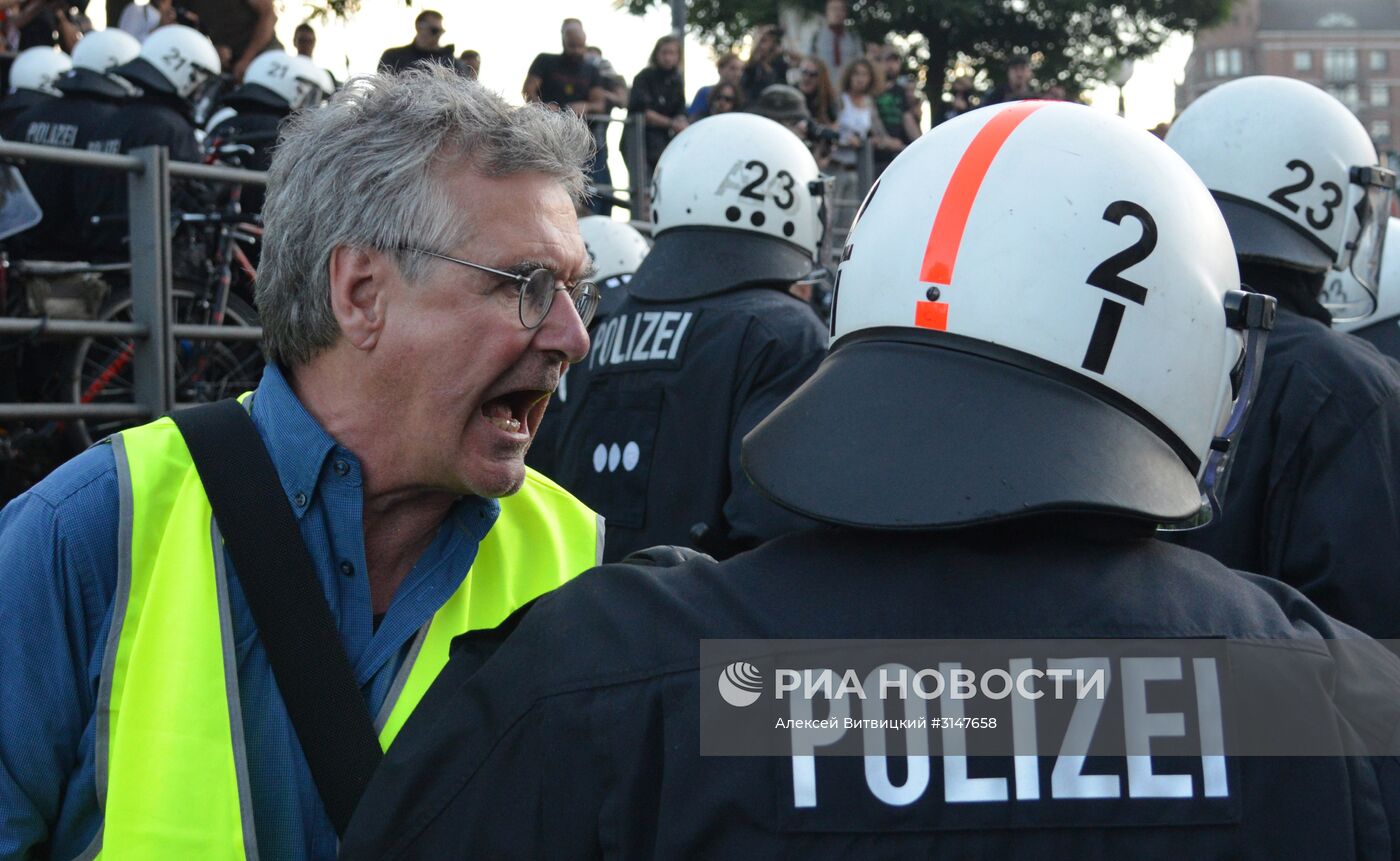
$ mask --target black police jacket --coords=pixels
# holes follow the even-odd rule
[[[1400,375],[1395,364],[1363,341],[1332,330],[1320,321],[1289,310],[1281,302],[1275,328],[1269,337],[1259,388],[1238,445],[1229,480],[1223,517],[1202,529],[1178,535],[1178,543],[1208,553],[1230,567],[1275,577],[1297,588],[1328,613],[1378,638],[1400,639]]]
[[[47,162],[26,161],[19,168],[43,213],[43,221],[10,241],[14,256],[25,259],[82,260],[88,251],[82,240],[75,188],[90,188],[94,180],[100,179],[101,171]],[[87,150],[95,133],[110,126],[121,109],[119,101],[70,91],[64,98],[44,101],[21,114],[2,133],[6,140],[71,149]]]
[[[741,438],[813,373],[825,352],[826,332],[807,304],[772,287],[751,287],[686,301],[646,302],[630,295],[611,317],[594,328],[589,356],[567,371],[526,461],[564,486],[607,519],[605,562],[618,560],[635,550],[659,544],[690,545],[692,528],[702,523],[708,530],[701,549],[723,557],[768,538],[812,524],[761,498],[741,471],[739,460]]]
[[[931,534],[826,530],[788,535],[720,564],[702,557],[668,569],[632,564],[604,565],[536,601],[513,629],[458,639],[450,662],[397,738],[368,788],[343,843],[342,859],[555,858],[742,858],[1315,859],[1392,857],[1399,774],[1393,759],[1227,757],[1227,792],[1206,799],[1198,760],[1190,797],[1146,797],[1126,790],[1126,759],[1105,757],[1098,772],[1119,775],[1117,798],[1067,798],[1050,777],[1058,757],[1041,755],[1040,792],[972,803],[946,800],[944,768],[932,766],[923,793],[896,806],[874,795],[861,757],[819,755],[804,774],[804,805],[796,805],[797,764],[792,758],[700,756],[700,685],[715,679],[697,672],[700,638],[1086,638],[1359,636],[1277,581],[1230,571],[1202,554],[1146,538],[1077,538],[1053,518],[1038,531],[1022,527]],[[974,757],[984,774],[1009,773],[1011,757]],[[1388,704],[1385,728],[1397,726],[1400,704]],[[1173,767],[1153,756],[1154,774],[1190,771]],[[1400,662],[1383,652],[1392,681]]]
[[[195,127],[183,102],[164,94],[148,91],[144,96],[123,105],[110,121],[95,129],[86,148],[100,152],[128,154],[139,148],[150,146],[167,147],[171,161],[199,162],[203,157],[195,135]],[[89,248],[92,259],[103,261],[126,260],[129,255],[124,240],[128,233],[126,218],[128,211],[128,180],[125,172],[103,171],[84,187],[74,189],[74,204],[84,227],[84,241]],[[196,205],[195,199],[184,192],[188,184],[178,183],[172,188],[172,208],[189,209]],[[95,226],[90,223],[92,215],[119,217]]]
[[[1384,320],[1372,323],[1362,328],[1355,330],[1350,333],[1371,343],[1383,354],[1393,359],[1400,360],[1400,318],[1392,317]]]

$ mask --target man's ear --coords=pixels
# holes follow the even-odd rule
[[[357,349],[370,350],[374,348],[383,329],[387,307],[388,276],[394,267],[393,261],[382,252],[340,245],[332,251],[329,268],[330,296],[333,313],[347,341]]]

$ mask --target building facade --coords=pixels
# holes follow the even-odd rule
[[[1176,111],[1216,85],[1238,77],[1261,74],[1292,77],[1312,83],[1334,95],[1358,116],[1380,150],[1393,154],[1400,148],[1400,0],[1344,0],[1324,3],[1307,0],[1235,0],[1228,20],[1196,34],[1194,49],[1186,65],[1184,79],[1176,91]]]

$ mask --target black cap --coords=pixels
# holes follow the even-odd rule
[[[783,288],[809,275],[815,267],[811,257],[792,243],[748,231],[708,227],[676,227],[661,233],[627,286],[628,294],[647,301],[680,301],[716,295],[746,287],[769,284]]]
[[[797,88],[784,84],[774,84],[765,88],[753,105],[749,106],[748,111],[780,123],[792,123],[811,118],[804,95]]]
[[[869,330],[842,338],[810,379],[744,438],[741,460],[744,470],[763,495],[790,510],[824,522],[875,529],[922,530],[971,526],[1051,512],[1109,515],[1155,524],[1185,521],[1198,513],[1201,503],[1193,455],[1155,419],[1104,386],[1034,357],[942,332],[891,328]]]

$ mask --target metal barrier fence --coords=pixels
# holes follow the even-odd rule
[[[173,320],[170,189],[171,178],[188,178],[214,182],[265,185],[265,173],[226,167],[171,161],[164,147],[144,147],[124,156],[0,141],[0,162],[37,161],[124,172],[128,175],[128,213],[132,323],[37,319],[30,317],[0,317],[0,335],[41,335],[46,338],[80,339],[85,337],[124,336],[134,339],[134,353],[132,357],[133,403],[128,404],[40,403],[0,403],[0,420],[149,419],[186,405],[175,403],[175,352],[177,339],[256,341],[262,337],[260,327],[181,324]]]

